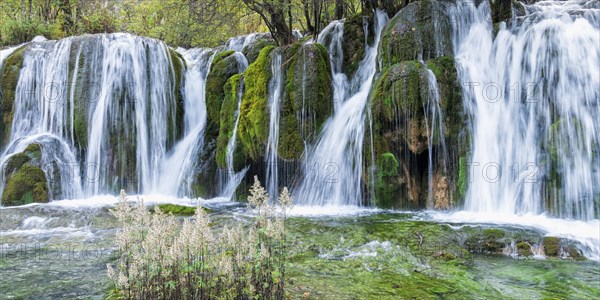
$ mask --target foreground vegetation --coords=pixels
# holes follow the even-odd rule
[[[286,247],[285,212],[291,204],[291,198],[286,188],[279,197],[279,206],[275,207],[265,190],[256,177],[255,182],[250,192],[249,209],[256,210],[257,216],[251,225],[238,224],[232,227],[225,227],[219,232],[213,232],[206,212],[200,208],[196,209],[192,218],[184,219],[182,227],[174,215],[162,213],[160,206],[156,206],[152,215],[142,201],[133,206],[127,202],[127,196],[123,190],[118,204],[112,212],[119,222],[120,228],[116,234],[115,242],[120,255],[115,269],[112,264],[108,264],[108,275],[115,289],[110,292],[110,299],[245,299],[249,297],[259,299],[283,299],[286,280]]]

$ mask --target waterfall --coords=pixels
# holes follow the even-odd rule
[[[325,46],[328,50],[332,72],[333,86],[333,101],[335,110],[339,109],[346,98],[347,91],[349,87],[348,79],[346,75],[343,71],[343,45],[344,21],[334,21],[325,27],[319,35],[317,42]]]
[[[178,48],[178,52],[183,56],[188,67],[185,72],[184,79],[184,90],[185,112],[184,122],[185,126],[184,138],[179,141],[163,161],[160,167],[161,173],[160,185],[154,191],[167,195],[177,195],[182,196],[191,194],[192,178],[196,161],[196,158],[204,143],[203,138],[203,131],[205,127],[207,119],[206,103],[205,99],[206,93],[206,81],[215,53],[212,49],[206,49],[197,48],[187,50]]]
[[[167,47],[160,41],[123,34],[101,35],[101,46],[94,50],[103,50],[101,71],[97,79],[100,83],[100,93],[89,122],[89,140],[86,162],[86,178],[85,189],[87,196],[98,194],[107,188],[116,185],[137,188],[137,192],[147,192],[159,185],[161,162],[166,158],[167,148],[168,126],[174,116],[170,113],[177,105],[175,97],[175,76]],[[118,162],[120,165],[115,170],[104,167]]]
[[[298,189],[296,198],[301,204],[310,205],[361,205],[362,148],[365,122],[365,109],[376,68],[377,49],[381,32],[387,20],[387,14],[381,11],[377,11],[375,21],[375,40],[373,45],[366,45],[365,55],[352,79],[352,85],[356,89],[350,89],[352,96],[342,100],[339,107],[326,122],[315,146],[305,154],[304,177]]]
[[[177,105],[177,76],[173,62],[175,56],[161,41],[124,34],[104,34],[68,38],[57,41],[46,41],[38,39],[30,44],[23,54],[23,61],[15,91],[14,114],[10,131],[10,139],[0,159],[3,165],[14,155],[23,151],[31,144],[39,144],[41,151],[40,163],[47,180],[51,199],[71,199],[114,191],[122,187],[139,192],[150,192],[160,183],[170,188],[167,180],[171,175],[162,173],[173,169],[183,172],[187,168],[171,164],[167,154],[171,144],[182,135],[191,136],[202,123],[202,107],[187,93],[189,101],[185,100],[186,119],[184,127],[176,123],[176,116],[185,110]],[[2,59],[8,56],[11,49],[1,51]],[[172,168],[159,168],[166,163]],[[184,163],[185,159],[173,159]],[[2,177],[1,191],[5,183]]]
[[[600,73],[600,24],[599,19],[600,4],[596,1],[552,1],[548,0],[525,6],[525,15],[513,18],[508,24],[501,23],[495,36],[489,19],[490,9],[486,0],[479,7],[468,1],[447,7],[453,20],[453,40],[460,81],[466,84],[463,88],[464,104],[470,118],[471,144],[469,166],[470,179],[464,209],[479,212],[513,214],[537,214],[546,212],[562,218],[589,220],[599,217],[600,181],[600,123],[598,119],[600,112]]]
[[[236,144],[237,132],[240,116],[240,109],[243,96],[244,88],[244,82],[241,78],[237,91],[237,108],[235,112],[235,119],[232,135],[228,142],[227,147],[226,157],[227,171],[228,181],[222,193],[223,196],[230,198],[235,194],[235,190],[241,181],[244,177],[247,170],[247,167],[241,171],[236,173],[234,169],[234,156],[235,148]]]
[[[433,144],[435,140],[439,141],[440,145],[441,160],[443,164],[444,175],[446,174],[447,168],[446,164],[447,160],[447,153],[444,132],[443,116],[441,107],[440,106],[440,92],[438,86],[436,77],[432,70],[428,69],[427,68],[428,86],[429,95],[427,103],[424,108],[425,127],[428,138],[428,189],[427,208],[434,208],[434,194],[435,174],[436,170],[434,168],[434,148]],[[423,61],[422,63],[426,68],[427,66]]]
[[[265,158],[265,162],[267,190],[271,196],[275,197],[278,195],[278,186],[279,182],[278,173],[278,156],[279,134],[280,105],[284,90],[283,91],[284,83],[282,65],[282,52],[275,50],[276,52],[272,54],[271,71],[273,74],[269,82],[269,109],[270,113],[269,124],[269,135],[267,145],[267,150]]]
[[[57,42],[43,42],[32,44],[24,54],[22,68],[20,72],[14,99],[13,118],[10,133],[10,140],[0,159],[2,171],[11,157],[25,150],[28,145],[34,143],[39,144],[42,150],[40,162],[49,186],[49,199],[55,199],[80,197],[82,193],[79,172],[78,161],[72,147],[70,124],[67,120],[72,120],[73,111],[68,109],[67,93],[69,69],[69,53],[72,40],[68,38]],[[4,174],[1,174],[0,196],[4,189],[5,181]],[[2,52],[3,60],[15,49],[7,49]],[[55,175],[58,171],[59,178]]]

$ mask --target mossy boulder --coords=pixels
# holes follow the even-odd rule
[[[272,38],[270,34],[263,34],[258,37],[252,42],[245,46],[242,50],[242,52],[246,57],[249,63],[250,64],[256,61],[260,53],[265,47],[270,46],[276,46],[275,42]]]
[[[240,110],[240,118],[238,126],[238,134],[245,154],[252,160],[262,157],[268,137],[269,118],[268,111],[269,81],[271,77],[271,53],[275,47],[267,45],[260,53],[256,61],[251,64],[245,72],[245,91]]]
[[[481,253],[486,253],[497,254],[502,253],[503,249],[507,243],[505,231],[501,229],[491,228],[489,229],[485,229],[478,233],[470,236],[465,240],[465,246],[470,252]]]
[[[35,202],[40,203],[48,202],[49,198],[48,183],[40,162],[41,154],[42,149],[39,144],[30,144],[23,152],[15,154],[9,158],[4,166],[4,173],[5,185],[2,194],[1,204],[4,206],[10,206],[27,204]]]
[[[429,99],[426,69],[417,61],[407,61],[395,65],[384,70],[380,78],[376,81],[371,101],[373,118],[376,122],[374,124],[376,153],[382,153],[390,149],[392,144],[402,141],[408,146],[411,152],[418,154],[427,149],[427,133],[424,121],[423,106]],[[381,148],[381,152],[376,149]]]
[[[379,207],[388,208],[393,206],[397,197],[399,196],[399,183],[397,179],[399,174],[399,164],[394,154],[388,152],[381,155],[378,160],[377,165],[375,188],[375,204]]]
[[[237,74],[229,78],[224,87],[225,97],[221,107],[219,133],[217,141],[217,150],[216,157],[217,165],[221,168],[226,168],[226,157],[228,144],[233,135],[235,123],[239,113],[238,108],[238,102],[242,94],[244,86],[244,82],[243,75]],[[244,161],[244,157],[239,149],[240,147],[235,148],[239,150],[234,152],[234,166],[240,168]],[[237,140],[235,144],[239,146],[239,142]]]
[[[365,54],[365,43],[373,44],[375,34],[374,27],[374,18],[373,14],[367,15],[356,14],[346,19],[344,23],[343,44],[343,65],[342,70],[349,78],[353,75],[357,69]]]
[[[232,76],[239,73],[239,66],[233,50],[228,50],[216,54],[212,62],[211,68],[206,80],[206,98],[207,120],[207,128],[206,133],[210,136],[215,138],[218,134],[220,122],[220,115],[221,107],[225,97],[224,87],[228,79]]]
[[[304,150],[304,141],[311,142],[317,137],[321,127],[333,112],[332,93],[332,77],[328,53],[326,49],[320,44],[314,43],[308,44],[296,43],[283,49],[285,56],[285,96],[281,103],[280,126],[280,137],[278,147],[278,155],[284,159],[299,159]]]
[[[530,244],[527,242],[523,241],[516,243],[516,247],[518,255],[522,257],[528,257],[533,255],[532,249]]]
[[[383,30],[379,47],[379,56],[384,67],[393,65],[400,62],[420,59],[426,60],[452,54],[452,45],[450,29],[451,23],[442,6],[435,1],[429,0],[424,0],[411,3],[402,9],[391,19]]]
[[[561,244],[561,239],[557,237],[544,237],[543,240],[542,245],[543,243],[544,251],[545,255],[549,256],[556,257],[560,254]]]
[[[0,114],[0,146],[4,146],[10,139],[10,132],[12,124],[13,115],[13,111],[16,89],[25,53],[28,46],[24,45],[16,50],[3,61],[0,73],[0,98],[2,111]]]

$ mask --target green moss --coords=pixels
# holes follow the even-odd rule
[[[2,113],[0,113],[0,146],[3,146],[10,138],[10,132],[12,123],[14,102],[16,89],[23,61],[23,56],[27,48],[27,44],[17,49],[9,56],[5,59],[2,65],[2,69],[0,71],[0,92]]]
[[[4,174],[10,174],[14,172],[20,168],[26,163],[30,161],[31,159],[27,154],[23,153],[17,153],[9,158],[5,166],[4,170]]]
[[[543,239],[543,243],[544,251],[545,255],[555,257],[559,255],[561,240],[560,238],[556,237],[544,237]]]
[[[377,165],[375,187],[375,204],[379,207],[387,208],[392,207],[395,201],[398,197],[399,183],[398,177],[399,171],[399,164],[394,154],[388,152],[381,155],[377,161]]]
[[[18,171],[8,178],[2,195],[2,205],[6,206],[21,205],[36,202],[41,203],[48,202],[48,194],[46,177],[42,169],[38,167],[29,165],[23,165]]]
[[[577,260],[578,261],[582,261],[586,260],[585,256],[583,256],[581,252],[576,246],[571,244],[566,247],[566,251],[571,259]]]
[[[490,229],[483,229],[480,233],[471,235],[470,237],[465,240],[465,246],[469,251],[477,253],[501,253],[507,242],[506,238],[505,240],[506,235],[505,231],[501,229],[492,228]]]
[[[344,29],[343,38],[344,42],[343,49],[343,62],[342,71],[349,77],[353,75],[358,68],[361,61],[364,58],[365,42],[372,44],[374,39],[373,14],[369,15],[355,14],[355,15],[348,17],[344,23]],[[369,22],[367,28],[368,32],[365,33],[363,22],[365,21]]]
[[[173,204],[160,204],[156,206],[164,213],[180,216],[192,216],[195,214],[197,207],[186,206]],[[202,207],[200,208],[204,210],[208,213],[212,212],[212,211],[206,208]]]
[[[469,178],[467,159],[466,157],[462,156],[459,159],[459,168],[457,184],[457,192],[458,200],[461,204],[464,200],[466,196],[467,186]]]
[[[259,38],[259,39],[249,45],[246,46],[242,51],[242,52],[246,57],[249,63],[250,64],[251,64],[256,61],[257,57],[258,59],[259,54],[265,47],[270,46],[276,46],[276,43],[271,39],[263,38]]]
[[[268,96],[268,87],[271,74],[270,54],[274,48],[273,46],[266,46],[260,53],[256,61],[249,66],[245,73],[245,91],[242,102],[240,112],[240,117],[238,129],[238,134],[245,154],[252,159],[262,156],[263,152],[268,136],[268,116],[267,112]]]
[[[216,157],[217,165],[222,168],[226,168],[226,157],[228,142],[232,138],[236,117],[236,112],[238,108],[238,95],[239,91],[242,87],[243,79],[241,74],[237,74],[229,78],[224,87],[225,96],[220,112],[220,119],[219,134],[217,140],[217,150]]]
[[[206,84],[206,98],[207,120],[207,128],[206,132],[207,136],[216,139],[219,131],[220,115],[221,107],[225,97],[225,92],[224,87],[228,79],[232,76],[238,73],[239,69],[237,59],[232,55],[235,51],[225,51],[217,54],[213,59],[210,72],[207,77]]]
[[[236,52],[233,50],[225,50],[215,55],[214,59],[213,57],[212,65],[214,65],[218,64],[224,59],[230,56]],[[212,70],[212,67],[211,68]]]
[[[295,43],[283,49],[285,56],[285,96],[282,100],[281,107],[280,130],[280,138],[278,146],[278,153],[281,158],[288,159],[298,159],[304,151],[304,141],[313,142],[323,124],[332,113],[333,108],[332,97],[332,78],[328,54],[326,49],[321,44],[307,44]]]
[[[523,257],[532,256],[533,254],[531,250],[531,246],[529,243],[522,241],[516,244],[517,251],[518,255]]]

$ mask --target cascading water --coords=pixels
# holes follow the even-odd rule
[[[471,139],[470,179],[465,206],[467,210],[479,212],[513,214],[536,214],[547,212],[559,217],[583,220],[597,219],[600,215],[600,125],[597,118],[600,114],[600,75],[598,71],[600,64],[600,3],[596,1],[553,1],[525,5],[525,15],[512,19],[508,26],[501,24],[496,35],[489,20],[490,9],[486,0],[478,6],[471,2],[459,3],[447,8],[454,21],[454,47],[460,79],[464,84],[464,103],[470,118]]]
[[[272,55],[271,70],[272,76],[269,82],[269,109],[270,113],[269,124],[269,135],[267,145],[267,150],[265,158],[266,170],[267,191],[274,197],[279,194],[278,189],[279,180],[278,175],[278,156],[280,107],[281,99],[283,96],[283,82],[284,84],[282,65],[282,53],[276,50]]]
[[[425,126],[428,138],[428,189],[427,208],[434,208],[434,186],[435,182],[434,169],[434,161],[440,161],[434,157],[434,148],[433,146],[434,140],[438,140],[440,145],[441,150],[439,151],[443,156],[447,155],[446,145],[443,130],[444,130],[442,110],[440,106],[440,93],[437,82],[437,79],[432,70],[427,69],[428,85],[429,96],[424,108]],[[443,165],[444,174],[448,173],[446,168],[447,157],[442,157],[441,161]]]
[[[238,87],[236,98],[237,96],[237,108],[235,114],[235,119],[232,135],[228,142],[226,156],[227,171],[228,175],[228,180],[227,184],[223,190],[222,195],[230,199],[234,194],[237,187],[241,181],[244,177],[247,170],[246,168],[236,173],[234,170],[234,156],[236,144],[237,132],[240,116],[240,109],[243,96],[244,88],[244,83],[242,78]]]
[[[177,107],[175,86],[176,76],[169,56],[168,49],[162,42],[125,34],[100,35],[102,47],[94,49],[102,52],[102,67],[97,79],[101,87],[99,96],[90,119],[89,139],[86,162],[86,177],[95,180],[86,180],[84,189],[87,195],[95,195],[116,184],[127,186],[125,182],[135,180],[135,184],[129,184],[129,189],[137,186],[138,192],[147,192],[159,184],[161,162],[165,159],[167,151],[168,135],[174,132],[169,130],[169,125],[175,116],[173,109]],[[117,162],[120,164],[118,172],[105,167]]]
[[[176,74],[168,48],[160,41],[123,34],[111,34],[69,38],[57,41],[34,41],[25,52],[15,91],[14,112],[10,134],[10,139],[1,159],[3,165],[14,155],[26,149],[29,144],[38,144],[41,149],[41,164],[49,184],[50,199],[79,198],[116,190],[124,186],[139,192],[148,192],[160,182],[161,164],[166,158],[167,150],[179,135],[175,116],[183,110],[177,106]],[[55,180],[61,182],[57,189]],[[185,124],[197,124],[193,121]]]
[[[156,192],[168,195],[189,195],[191,191],[191,183],[192,173],[194,169],[196,158],[203,145],[203,133],[206,123],[207,117],[205,95],[206,97],[206,81],[215,53],[212,49],[178,49],[185,60],[188,67],[185,72],[184,89],[185,112],[184,125],[184,138],[176,144],[161,165],[161,184],[157,186]]]
[[[352,80],[352,86],[357,86],[356,90],[351,89],[352,95],[349,99],[343,99],[339,108],[335,110],[334,114],[325,124],[316,145],[305,154],[304,177],[302,182],[296,191],[298,202],[305,205],[361,205],[362,146],[364,133],[365,115],[365,109],[368,97],[376,70],[376,63],[377,49],[381,32],[387,20],[387,14],[377,10],[375,20],[375,40],[373,45],[366,45],[365,56],[361,62]],[[325,170],[325,174],[320,172]]]
[[[320,34],[319,34],[317,42],[325,46],[328,50],[332,72],[333,86],[333,101],[335,110],[339,109],[346,98],[349,87],[348,79],[346,75],[343,71],[343,45],[344,21],[334,21],[327,26],[326,26]]]
[[[72,148],[72,139],[69,120],[73,120],[73,110],[68,109],[67,92],[69,53],[72,39],[65,39],[57,42],[44,42],[33,44],[23,57],[23,64],[19,77],[15,94],[12,126],[10,132],[10,140],[0,159],[3,171],[12,156],[25,150],[29,144],[38,144],[42,150],[40,162],[49,186],[49,199],[55,199],[79,197],[82,195],[78,162]],[[5,182],[4,174],[1,174],[0,195],[3,193]]]

